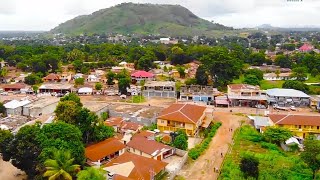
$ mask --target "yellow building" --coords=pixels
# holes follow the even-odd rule
[[[290,115],[270,114],[269,117],[270,124],[275,126],[282,127],[286,128],[293,132],[293,134],[303,138],[310,134],[315,134],[316,136],[320,136],[320,116],[308,115]]]
[[[157,127],[161,132],[165,131],[169,131],[174,132],[179,130],[180,129],[184,130],[188,135],[192,136],[196,135],[200,126],[207,127],[209,127],[208,126],[212,120],[212,111],[208,110],[207,111],[207,107],[190,104],[172,104],[172,105],[162,111],[158,117],[157,122]]]

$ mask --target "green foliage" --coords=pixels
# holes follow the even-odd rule
[[[0,114],[3,114],[3,116],[6,112],[6,108],[5,108],[3,103],[1,101],[0,104]]]
[[[85,82],[84,78],[78,78],[74,80],[76,86],[77,85],[84,85],[84,80]]]
[[[12,133],[8,130],[4,130],[0,129],[0,153],[2,153],[5,157],[5,154],[9,153],[9,149],[8,147],[10,143],[13,139],[14,137]]]
[[[177,132],[178,134],[175,138],[172,144],[175,147],[179,149],[186,150],[187,150],[188,146],[188,138],[185,132],[183,131],[179,131]]]
[[[315,68],[313,68],[311,72],[311,76],[313,77],[317,77],[315,76],[319,75],[319,70]]]
[[[304,67],[297,67],[293,69],[292,72],[293,72],[291,76],[296,78],[298,81],[302,81],[306,80],[307,76],[307,69]]]
[[[258,169],[259,164],[259,160],[253,156],[252,155],[248,155],[243,157],[242,158],[240,162],[240,168],[243,173],[245,178],[252,177],[258,179],[259,175],[259,167]]]
[[[42,83],[42,79],[38,76],[35,74],[31,74],[26,77],[25,78],[25,83],[29,85],[33,85],[37,84]]]
[[[149,126],[145,126],[141,129],[144,130],[148,130],[152,131],[156,129],[157,129],[157,124],[156,123],[153,123]]]
[[[195,75],[196,81],[197,84],[202,85],[207,85],[208,83],[208,79],[209,79],[208,75],[206,71],[206,68],[202,65],[200,65],[197,70]]]
[[[264,138],[270,142],[275,143],[279,145],[280,145],[280,143],[285,141],[291,137],[293,136],[290,130],[285,128],[279,127],[267,127],[264,133]]]
[[[131,79],[130,78],[129,72],[124,69],[125,70],[123,70],[119,73],[118,73],[116,77],[118,80],[118,85],[119,91],[121,94],[125,94],[126,96],[127,92],[127,88],[131,87],[130,86]]]
[[[189,151],[188,155],[191,159],[195,160],[208,148],[211,141],[214,136],[215,136],[216,132],[218,129],[222,124],[219,122],[217,123],[216,123],[212,126],[211,127],[210,131],[208,135],[201,143],[197,145]]]
[[[46,171],[43,176],[47,177],[51,180],[60,180],[58,179],[72,180],[75,175],[80,169],[80,165],[77,165],[73,163],[75,159],[71,157],[71,153],[68,151],[66,151],[59,150],[54,152],[52,157],[44,162],[44,164],[47,170]]]
[[[103,170],[92,167],[88,167],[78,173],[77,175],[77,179],[80,180],[105,180],[106,178],[104,176],[105,172]]]
[[[177,70],[180,76],[180,78],[185,78],[186,73],[185,72],[185,68],[183,66],[179,66],[178,65]]]
[[[259,52],[260,53],[254,53],[250,54],[249,58],[248,59],[248,63],[252,64],[250,65],[260,66],[267,61],[266,60],[266,59],[264,54]]]
[[[103,85],[99,82],[98,82],[96,83],[95,84],[95,89],[98,90],[102,90]]]
[[[304,142],[304,150],[301,154],[301,159],[312,169],[313,173],[313,180],[315,177],[316,172],[320,169],[320,141],[316,140],[313,136],[306,138],[306,140]]]
[[[101,117],[102,121],[104,121],[109,118],[109,116],[108,112],[103,112],[102,114],[101,112]]]
[[[77,94],[73,93],[68,93],[70,94],[66,95],[60,99],[60,102],[68,101],[72,101],[76,103],[78,107],[79,106],[81,107],[83,106],[80,100],[80,98]]]
[[[186,85],[196,85],[197,84],[197,80],[194,78],[188,78],[190,79],[186,79],[185,82]]]
[[[99,125],[94,127],[93,132],[93,141],[98,142],[104,140],[108,138],[113,137],[114,133],[114,131],[113,127],[110,127],[103,124],[99,124]]]
[[[287,82],[286,80],[282,86],[282,88],[294,89],[299,90],[306,93],[309,93],[310,90],[308,85],[307,85],[300,81],[288,80]]]
[[[79,112],[81,109],[81,107],[77,106],[77,103],[73,101],[69,100],[67,101],[60,101],[57,106],[55,112],[56,115],[55,119],[61,121],[71,124],[75,124],[76,122],[76,117],[78,116]]]
[[[263,71],[262,71],[258,69],[250,69],[246,71],[245,72],[244,74],[246,78],[248,75],[252,75],[256,76],[259,80],[263,80]]]
[[[109,85],[113,85],[114,84],[114,80],[116,76],[116,74],[111,71],[109,71],[106,75],[107,80],[107,84]]]
[[[244,81],[245,84],[256,85],[260,85],[260,82],[258,78],[254,75],[250,75],[252,74],[245,76]]]
[[[292,62],[288,57],[281,54],[282,55],[277,55],[274,62],[276,62],[274,63],[282,68],[291,68],[292,64]]]

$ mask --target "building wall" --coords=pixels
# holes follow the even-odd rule
[[[46,105],[47,106],[39,107],[34,107],[36,108],[28,107],[23,107],[23,115],[26,116],[36,117],[40,115],[41,113],[41,115],[45,115],[49,114],[54,113],[55,110],[57,105],[58,105],[58,102],[54,102],[54,103]]]
[[[133,148],[132,147],[128,147],[128,149],[131,153],[145,157],[150,158],[156,159],[156,157],[152,157],[152,156],[141,151]]]
[[[296,125],[275,125],[278,127],[283,127],[289,129],[293,134],[302,138],[304,138],[311,134],[320,134],[320,125],[318,126],[312,126]]]
[[[161,132],[166,131],[172,131],[174,132],[180,130],[180,129],[183,130],[189,135],[193,136],[194,134],[197,130],[200,125],[198,125],[186,123],[185,124],[183,127],[175,126],[168,126],[168,121],[166,120],[161,119],[157,119],[157,130],[158,128]],[[198,124],[201,124],[203,119],[203,117],[200,118],[202,118],[201,121],[198,122]],[[175,121],[169,121],[173,123]],[[179,122],[175,122],[176,123],[181,123]]]
[[[6,109],[7,116],[8,115],[22,115],[22,107],[18,107],[14,109]]]

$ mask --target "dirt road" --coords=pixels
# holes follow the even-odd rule
[[[209,147],[207,151],[201,156],[195,162],[185,166],[179,173],[178,175],[182,176],[189,180],[212,180],[217,179],[218,173],[213,172],[215,167],[220,169],[223,159],[221,153],[225,155],[228,149],[229,144],[231,144],[233,134],[236,128],[238,128],[240,125],[239,121],[246,119],[245,117],[241,116],[233,115],[229,112],[214,112],[214,117],[215,121],[221,121],[222,125],[217,132],[217,133],[211,142]],[[232,128],[232,131],[229,130]]]
[[[25,175],[17,176],[15,175],[19,173],[23,174],[25,173],[21,171],[16,168],[8,162],[2,160],[1,156],[0,158],[0,179],[3,180],[21,180],[26,179],[26,177]]]

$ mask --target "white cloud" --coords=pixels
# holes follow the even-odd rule
[[[288,0],[196,0],[130,0],[43,0],[0,0],[0,30],[48,30],[67,20],[83,14],[90,14],[95,11],[128,1],[138,3],[178,4],[187,8],[200,17],[227,25],[236,27],[253,26],[261,24],[271,24],[275,26],[294,26],[315,25],[320,26],[320,13],[317,12],[320,8],[320,0],[304,0],[301,2],[288,2]]]

